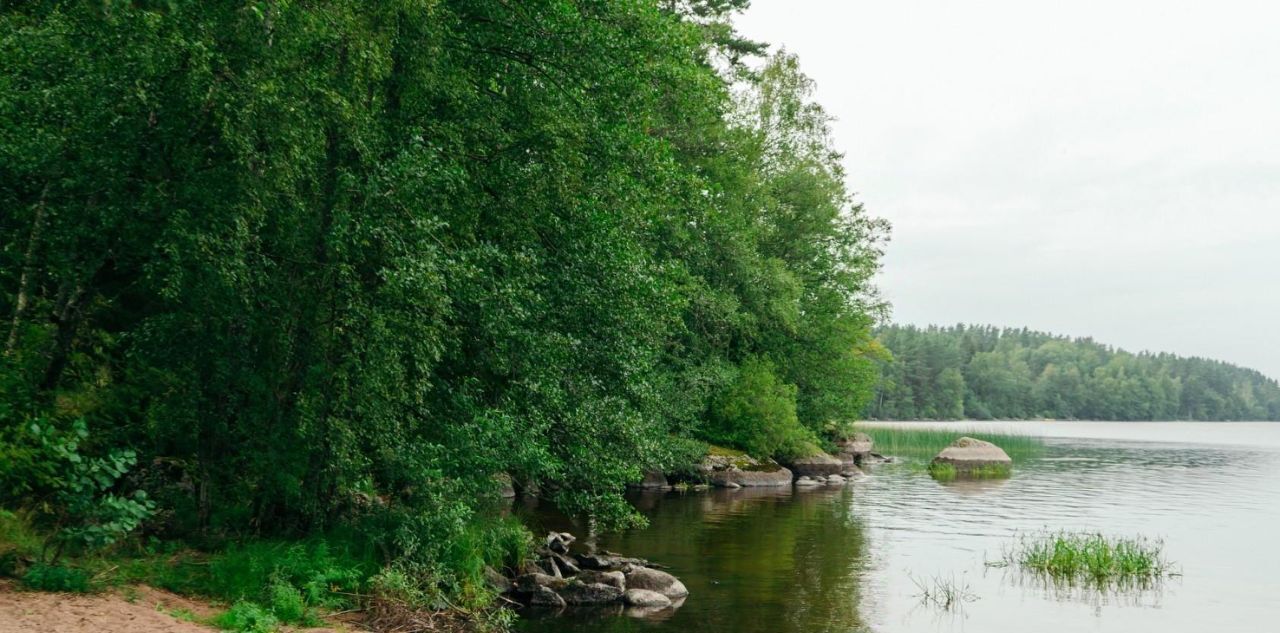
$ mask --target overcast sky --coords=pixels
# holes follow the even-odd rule
[[[850,183],[865,206],[895,226],[880,284],[899,323],[992,323],[1088,337],[1134,351],[1165,351],[1227,360],[1280,378],[1280,2],[1234,0],[1154,1],[757,0],[737,24],[743,33],[798,53],[803,69],[818,82],[817,98],[835,117],[836,144],[845,152]]]

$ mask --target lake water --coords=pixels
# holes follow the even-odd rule
[[[973,631],[978,632],[1270,632],[1280,627],[1280,423],[1135,423],[1037,422],[980,424],[964,422],[954,428],[990,427],[1046,437],[1044,454],[1018,462],[1010,480],[937,483],[909,462],[876,466],[870,476],[843,488],[715,491],[635,495],[632,500],[651,521],[647,528],[599,537],[601,547],[665,564],[692,592],[682,608],[652,619],[579,612],[567,616],[527,618],[519,625],[522,631],[611,631],[772,633]],[[1182,574],[1145,590],[1112,591],[1058,586],[1008,570],[985,566],[1018,536],[1048,529],[1163,538],[1166,556]],[[917,583],[939,576],[967,586],[975,599],[948,611],[922,604]],[[531,512],[546,527],[583,532],[543,509]]]

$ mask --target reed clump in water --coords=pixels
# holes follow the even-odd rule
[[[920,591],[916,596],[922,604],[929,605],[940,609],[949,611],[963,608],[964,603],[977,600],[978,596],[971,590],[968,584],[953,577],[948,578],[935,577],[928,581],[924,581],[911,577],[912,581]]]
[[[1043,440],[1038,437],[1014,431],[989,431],[972,428],[944,428],[925,426],[868,426],[858,425],[857,430],[868,434],[874,440],[874,450],[879,453],[892,456],[931,458],[958,438],[965,436],[990,442],[1000,447],[1015,461],[1040,455],[1044,450]]]
[[[1013,566],[1023,570],[1070,582],[1083,581],[1102,584],[1155,581],[1174,574],[1172,565],[1164,558],[1162,540],[1141,537],[1129,538],[1117,538],[1095,533],[1080,533],[1060,532],[1024,536],[1005,549],[1001,559],[994,566]]]

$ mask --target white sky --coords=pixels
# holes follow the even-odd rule
[[[1280,3],[1272,1],[1006,0],[758,0],[736,21],[742,33],[798,53],[803,68],[818,84],[817,98],[835,117],[836,145],[845,152],[850,184],[870,211],[895,225],[880,284],[899,323],[992,323],[1089,337],[1136,352],[1145,349],[1221,359],[1280,376]]]

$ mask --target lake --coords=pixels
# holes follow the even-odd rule
[[[959,422],[929,425],[1006,430],[1045,437],[1043,454],[1017,462],[1011,479],[937,483],[910,460],[873,467],[869,476],[844,487],[811,490],[753,489],[632,495],[633,502],[650,519],[649,527],[598,537],[600,547],[664,564],[688,586],[691,595],[680,609],[656,618],[632,618],[578,610],[569,615],[525,618],[518,627],[523,631],[684,631],[751,633],[1001,631],[1016,632],[1262,632],[1280,625],[1280,424],[1238,423]],[[1046,531],[1087,531],[1161,539],[1178,575],[1146,589],[1110,590],[1059,585],[1010,570],[986,566],[1020,535]],[[940,577],[967,587],[973,598],[951,611],[922,603],[919,585]],[[523,510],[545,528],[584,532],[546,509]]]

